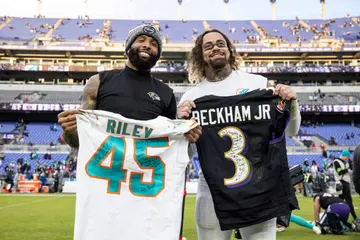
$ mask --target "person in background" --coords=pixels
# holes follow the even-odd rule
[[[20,180],[20,170],[16,170],[14,178],[14,192],[17,192],[18,190],[18,184]]]
[[[303,170],[304,176],[304,183],[303,181],[304,187],[304,191],[305,197],[311,197],[313,196],[312,179],[310,172],[309,163],[307,159],[305,159],[304,164]]]
[[[346,150],[343,150],[339,158],[338,158],[334,160],[335,178],[336,181],[340,181],[342,186],[342,194],[339,195],[339,198],[344,199],[350,208],[350,212],[352,216],[354,219],[358,219],[354,209],[351,193],[350,184],[351,181],[350,172],[352,169],[352,165],[350,159],[351,155],[350,151]]]
[[[44,159],[49,160],[51,160],[51,156],[52,157],[50,153],[51,152],[46,152],[44,155]]]
[[[38,159],[38,153],[36,151],[32,151],[30,154],[30,159]]]
[[[52,131],[58,131],[58,125],[56,123],[52,125],[50,127],[51,132]]]
[[[309,229],[313,231],[318,235],[321,234],[321,230],[320,227],[314,225],[308,221],[301,217],[292,213],[291,212],[290,218],[290,222],[294,223],[305,228]],[[285,227],[278,224],[277,227],[277,232],[283,232],[285,229]]]
[[[356,219],[350,224],[348,220],[350,213],[350,206],[342,199],[331,194],[327,193],[321,193],[314,196],[314,216],[315,224],[325,230],[324,226],[329,229],[332,233],[341,234],[347,231],[351,230],[359,233],[359,229],[358,225],[360,221]],[[321,209],[325,210],[322,216],[321,214]]]

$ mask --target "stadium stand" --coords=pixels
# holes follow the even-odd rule
[[[68,20],[63,20],[62,24],[54,31],[54,35],[59,36],[61,36],[61,39],[67,41],[78,41],[83,40],[87,38],[90,39],[100,37],[100,33],[102,32],[103,26],[103,20],[95,20],[87,21],[74,19],[70,19]]]
[[[57,19],[53,19],[31,18],[13,18],[11,22],[4,28],[0,30],[0,39],[4,40],[19,41],[29,41],[34,38],[44,36],[53,26],[57,21]]]
[[[340,105],[348,103],[350,104],[355,103],[360,103],[360,93],[329,93],[322,95],[324,96],[319,96],[319,94],[311,93],[298,93],[298,97],[300,102],[303,104],[313,104],[315,100],[316,104],[334,104],[334,105],[338,104]]]
[[[294,140],[289,137],[286,137],[286,145],[289,146],[299,146],[299,144],[297,144]]]
[[[202,30],[203,26],[201,22],[199,21],[189,21],[185,22],[177,21],[161,21],[160,28],[161,32],[165,37],[168,42],[177,43],[187,41],[192,41],[192,36],[197,36],[198,32]]]
[[[163,36],[164,46],[178,48],[185,45],[184,50],[169,50],[169,59],[163,56],[164,61],[155,67],[163,68],[162,74],[177,73],[183,77],[178,80],[168,79],[171,87],[185,87],[180,91],[174,91],[177,102],[189,86],[187,82],[185,56],[190,45],[200,33],[209,28],[216,28],[224,32],[238,47],[261,52],[265,48],[277,51],[276,47],[289,48],[297,48],[291,55],[295,59],[301,56],[301,60],[286,60],[276,59],[277,54],[270,53],[271,60],[249,60],[245,54],[240,70],[255,73],[289,74],[290,77],[300,73],[303,75],[290,85],[313,89],[310,91],[298,92],[299,103],[305,105],[360,105],[360,91],[355,92],[338,90],[320,93],[314,85],[322,84],[331,85],[344,85],[340,75],[336,75],[339,79],[330,79],[320,83],[316,77],[310,82],[302,79],[304,75],[316,73],[331,75],[333,73],[352,74],[352,80],[347,79],[347,87],[358,84],[357,74],[360,70],[357,50],[354,50],[354,55],[347,59],[329,58],[341,49],[332,48],[338,46],[351,48],[359,46],[355,41],[360,39],[360,22],[357,17],[352,17],[323,20],[305,20],[301,19],[272,21],[272,20],[223,21],[125,20],[91,19],[87,17],[78,19],[24,18],[0,17],[0,44],[6,48],[12,44],[19,45],[31,53],[32,44],[46,48],[42,54],[46,54],[47,46],[64,48],[63,56],[38,60],[30,56],[28,59],[15,57],[16,61],[3,60],[0,64],[0,70],[8,73],[0,83],[15,85],[11,76],[12,72],[31,71],[32,75],[35,71],[50,72],[46,84],[55,84],[44,89],[36,88],[42,84],[37,75],[27,80],[16,77],[15,82],[24,85],[17,90],[9,90],[5,87],[0,90],[0,104],[9,103],[13,107],[4,109],[19,113],[23,111],[29,112],[33,109],[21,108],[20,105],[25,103],[42,105],[81,104],[81,90],[65,91],[56,90],[60,79],[55,72],[67,72],[60,83],[83,85],[87,76],[73,73],[97,72],[123,64],[126,59],[118,56],[124,53],[114,52],[111,47],[122,49],[129,30],[144,22],[151,22],[158,26]],[[360,141],[360,126],[356,127],[349,124],[315,124],[316,119],[307,125],[301,127],[301,134],[295,138],[286,137],[289,165],[302,164],[305,159],[316,162],[322,170],[324,157],[319,148],[320,144],[325,144],[325,149],[329,147],[328,156],[339,156],[341,150],[356,146]],[[68,152],[63,150],[68,146],[57,144],[62,133],[61,127],[54,131],[54,122],[36,122],[31,120],[26,126],[20,139],[11,140],[10,147],[21,149],[3,153],[5,157],[0,167],[0,173],[5,172],[5,167],[22,158],[30,164],[33,173],[39,159],[41,165],[53,166],[55,161],[68,161]],[[321,50],[329,59],[320,59],[323,55],[306,60],[308,53],[297,52],[305,43],[307,48],[326,48],[331,46],[330,50]],[[19,131],[15,122],[1,122],[0,133],[10,133]],[[317,139],[316,146],[307,148],[300,140],[302,135],[306,137],[310,135]],[[44,160],[44,153],[51,143],[64,147],[53,151],[51,160]],[[193,176],[198,177],[200,165],[196,155],[192,160]],[[37,159],[30,160],[32,145],[42,148]],[[103,58],[98,55],[102,50],[96,50],[100,41],[107,49]],[[60,110],[48,106],[34,109],[42,112]],[[72,51],[71,47],[75,48],[85,46],[83,52]],[[337,40],[333,42],[319,42],[326,39]],[[332,136],[336,145],[328,144]],[[26,90],[29,85],[36,86],[30,91]],[[9,52],[4,52],[4,56],[8,57]],[[307,112],[311,114],[317,110],[311,110]],[[112,53],[117,57],[109,57]],[[82,57],[72,57],[77,54]],[[269,57],[265,52],[265,59]]]
[[[30,143],[37,144],[48,144],[52,142],[57,143],[59,138],[62,134],[62,129],[60,128],[55,131],[49,129],[55,124],[51,123],[31,123],[27,125],[27,131],[29,132],[28,137],[25,137],[23,143],[26,144]]]
[[[0,102],[9,102],[40,103],[49,103],[47,104],[56,103],[64,104],[67,103],[81,103],[82,92],[67,92],[65,93],[57,91],[36,91],[32,92],[20,91],[8,91],[0,90]],[[318,93],[298,93],[298,97],[301,104],[314,104],[314,102],[317,104],[332,104],[337,105],[352,104],[356,104],[360,103],[360,92],[350,92],[346,93],[340,92],[336,92],[334,93],[327,93],[320,97]],[[183,93],[183,92],[175,92],[175,96],[179,101]]]
[[[324,168],[324,157],[320,154],[313,154],[309,153],[311,154],[288,154],[288,158],[289,166],[294,166],[300,164],[301,166],[306,159],[310,162],[315,161],[320,169],[321,170],[325,169]],[[200,164],[197,156],[193,156],[195,157],[192,160],[192,165],[194,168],[195,172],[195,177],[198,177],[198,175],[200,168]],[[329,155],[331,155],[335,157],[339,157],[341,153],[341,151],[329,151]]]
[[[360,130],[359,128],[348,125],[342,124],[344,125],[338,124],[326,124],[322,126],[313,127],[307,126],[309,127],[302,126],[301,129],[303,133],[309,134],[316,135],[327,141],[329,141],[331,137],[334,137],[337,144],[337,145],[350,146],[356,146],[359,144],[360,140]],[[354,134],[352,138],[351,136],[352,132]]]
[[[67,92],[65,95],[63,92],[53,91],[30,92],[8,91],[0,91],[0,101],[3,102],[17,102],[15,101],[21,102],[28,103],[26,102],[33,103],[40,103],[38,104],[45,103],[49,104],[54,103],[80,103],[81,101],[82,93],[80,92]]]
[[[44,164],[47,165],[52,163],[50,162],[55,160],[58,161],[62,161],[66,160],[66,159],[69,154],[67,153],[62,153],[50,154],[52,155],[52,159],[50,160],[44,159],[44,154],[38,154],[38,157],[39,158],[30,160],[30,154],[18,153],[7,153],[4,161],[3,164],[4,165],[10,164],[11,162],[15,162],[18,160],[17,159],[21,158],[29,162],[32,167],[33,170],[35,166],[37,160],[39,160],[41,164]]]
[[[15,124],[12,122],[4,122],[0,123],[0,133],[9,133],[13,131],[15,127]]]
[[[228,34],[230,39],[236,42],[257,43],[260,39],[269,38],[276,38],[284,42],[304,42],[330,36],[337,39],[341,39],[352,42],[358,39],[360,30],[360,26],[350,18],[338,18],[340,19],[322,20],[288,20],[284,21],[280,20],[276,21],[269,20],[239,21],[226,22],[222,21],[159,21],[158,25],[167,42],[176,43],[193,42],[193,36],[207,28],[217,28]],[[104,28],[105,23],[109,23],[108,31],[103,35],[106,35],[115,42],[124,42],[129,30],[143,22],[151,22],[153,21],[127,20],[106,20],[58,19],[36,18],[13,18],[4,28],[0,30],[0,40],[23,41],[29,41],[36,37],[43,37],[50,32],[53,38],[59,41],[79,41],[83,40],[87,41],[96,38],[100,38]]]

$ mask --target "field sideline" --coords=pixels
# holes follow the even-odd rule
[[[73,235],[75,198],[75,195],[60,194],[42,195],[10,195],[0,194],[0,240],[71,240]],[[297,240],[308,240],[312,239],[321,240],[337,239],[346,240],[356,240],[360,239],[360,233],[350,233],[341,236],[329,235],[324,235],[318,236],[310,230],[292,224],[285,232],[278,233],[278,240]],[[189,240],[197,240],[195,221],[194,217],[195,207],[195,195],[189,195],[186,200],[185,218],[184,225],[184,236]],[[313,219],[312,199],[299,196],[301,210],[293,212],[309,220]],[[359,216],[360,214],[360,197],[357,195],[353,195],[354,205]]]

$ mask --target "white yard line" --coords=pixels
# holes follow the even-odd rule
[[[50,197],[60,197],[58,196],[65,197],[74,197],[77,195],[73,194],[42,194],[24,193],[25,194],[20,193],[16,193],[14,194],[0,194],[0,198],[3,197]]]
[[[0,207],[0,210],[13,207],[25,205],[36,203],[42,202],[55,199],[56,198],[48,198],[39,200],[35,201],[27,202],[22,203],[14,204],[7,205],[3,207]],[[58,198],[61,198],[61,196],[58,196]]]

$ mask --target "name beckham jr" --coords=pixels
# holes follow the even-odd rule
[[[218,108],[214,108],[202,110],[193,110],[192,115],[201,126],[221,124],[227,123],[242,122],[250,121],[255,120],[271,120],[270,109],[270,104],[260,104],[256,110],[256,106],[251,107],[250,105],[244,106],[230,106]]]

